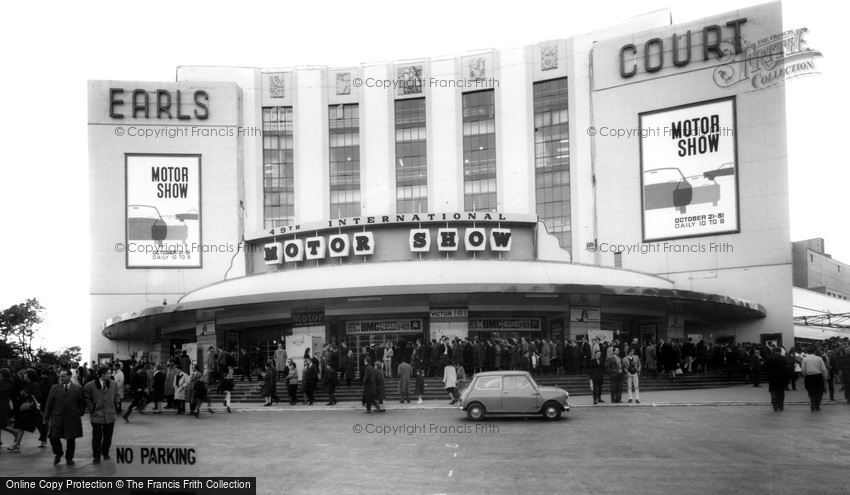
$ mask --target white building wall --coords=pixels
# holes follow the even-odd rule
[[[324,88],[327,83],[325,70],[317,67],[304,67],[293,70],[293,114],[294,124],[293,135],[294,141],[295,219],[296,223],[307,223],[325,220],[330,217],[328,114],[327,95]]]
[[[393,90],[378,84],[364,83],[360,90],[362,103],[360,107],[361,165],[361,205],[362,215],[382,215],[395,212],[395,208],[394,127],[394,117]],[[389,63],[363,66],[364,81],[394,81]]]
[[[426,122],[428,138],[429,170],[428,183],[429,209],[436,213],[463,211],[462,116],[462,106],[461,93],[456,88],[442,87],[432,87],[428,85],[426,95]],[[430,60],[428,77],[438,80],[453,80],[458,78],[460,60],[455,58]]]
[[[497,142],[501,144],[501,151],[497,165],[497,186],[500,211],[524,214],[533,214],[536,210],[535,196],[534,155],[534,112],[532,78],[532,65],[528,63],[531,48],[522,47],[501,51],[496,54],[497,71],[495,77],[497,83],[495,87],[499,127],[497,131]]]

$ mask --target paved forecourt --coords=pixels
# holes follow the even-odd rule
[[[777,414],[771,409],[766,388],[738,387],[719,390],[659,392],[642,396],[641,404],[592,405],[589,398],[571,400],[572,411],[555,423],[536,418],[488,418],[477,424],[444,401],[422,404],[388,404],[388,413],[367,415],[359,405],[254,407],[213,414],[203,411],[199,420],[189,416],[132,414],[130,424],[117,423],[114,444],[197,444],[197,465],[186,469],[185,476],[257,476],[259,493],[424,493],[573,493],[622,493],[674,491],[693,493],[839,493],[849,484],[850,404],[826,401],[822,413],[810,413],[804,391],[789,392],[787,410]],[[78,440],[76,466],[53,465],[50,449],[39,449],[36,435],[26,434],[20,453],[0,452],[3,477],[115,477],[115,458],[97,465],[91,463],[91,428],[84,417],[84,437]],[[4,434],[4,448],[12,441]],[[664,407],[690,405],[704,407]]]

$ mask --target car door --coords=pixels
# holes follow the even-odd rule
[[[502,410],[507,413],[516,413],[533,412],[539,409],[538,399],[539,395],[536,389],[525,375],[510,375],[503,378],[502,397]]]
[[[494,412],[502,410],[502,377],[498,376],[481,376],[476,379],[470,398],[482,403],[487,411]]]

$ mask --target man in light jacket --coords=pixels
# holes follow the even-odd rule
[[[95,379],[84,386],[84,395],[86,408],[89,412],[92,429],[92,447],[93,457],[92,462],[96,464],[101,462],[101,458],[105,460],[110,460],[109,452],[111,445],[116,418],[115,397],[117,387],[112,378],[112,370],[105,365],[97,370]]]

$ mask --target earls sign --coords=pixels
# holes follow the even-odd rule
[[[125,101],[127,91],[122,88],[109,88],[109,117],[122,120],[125,116],[123,106],[128,105],[132,111],[132,118],[142,117],[146,118],[169,119],[188,120],[193,117],[199,120],[205,120],[209,118],[209,94],[204,90],[197,90],[193,93],[191,102],[187,103],[186,98],[180,90],[176,90],[174,97],[169,90],[159,89],[150,92],[143,89],[133,89],[129,101]]]
[[[375,244],[373,232],[362,232],[349,235],[345,234],[330,235],[326,238],[319,236],[264,244],[264,260],[266,265],[324,259],[325,257],[338,258],[353,256],[365,256],[374,254]],[[511,229],[491,228],[488,235],[486,228],[472,228],[464,229],[463,234],[458,228],[439,228],[436,239],[432,239],[431,231],[427,229],[410,229],[409,246],[411,252],[420,253],[429,252],[433,243],[437,244],[438,252],[454,252],[459,250],[462,241],[466,252],[486,251],[489,243],[489,250],[497,252],[509,252],[511,248]]]

